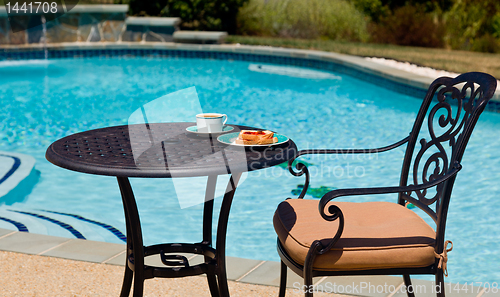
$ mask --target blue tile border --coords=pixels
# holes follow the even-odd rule
[[[72,214],[68,213],[58,212],[54,211],[44,210],[44,212],[53,213],[66,216],[72,217],[82,221],[90,223],[101,227],[109,231],[110,232],[122,241],[126,243],[127,239],[125,235],[120,231],[114,227],[110,225],[86,218],[79,215]]]
[[[16,210],[10,210],[10,211],[28,215],[31,216],[45,220],[60,226],[68,231],[77,238],[82,239],[86,239],[81,233],[72,226],[68,224],[52,218],[41,215],[34,213]]]
[[[7,218],[1,217],[0,216],[0,220],[2,220],[9,223],[13,225],[17,228],[19,232],[29,232],[28,228],[23,223],[12,220]]]
[[[179,49],[167,46],[155,48],[151,45],[132,47],[128,44],[113,44],[113,49],[106,45],[101,46],[96,50],[97,45],[79,47],[73,50],[69,45],[47,48],[47,55],[49,59],[72,58],[84,58],[137,57],[180,58],[190,58],[224,60],[231,60],[294,66],[304,67],[335,72],[348,75],[361,80],[407,95],[420,99],[425,98],[427,87],[421,88],[378,75],[369,69],[358,69],[346,63],[330,61],[321,59],[321,54],[317,56],[303,53],[299,50],[286,50],[282,51],[269,49],[268,54],[241,52],[234,48],[227,47],[218,49],[210,48],[202,49],[194,47]],[[45,59],[46,52],[42,47],[23,48],[0,48],[0,60],[14,60]],[[500,102],[491,100],[485,110],[496,112],[500,112]],[[293,54],[305,57],[292,57]],[[244,51],[252,47],[245,47]],[[425,82],[418,84],[424,86]]]

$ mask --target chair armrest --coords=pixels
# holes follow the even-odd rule
[[[298,152],[296,156],[288,161],[288,169],[291,174],[295,176],[301,176],[306,173],[306,179],[302,190],[298,198],[301,199],[305,196],[309,185],[309,173],[306,165],[300,162],[296,163],[295,167],[298,171],[294,171],[293,166],[293,162],[299,157],[303,155],[310,154],[355,154],[378,153],[388,151],[398,147],[408,142],[409,140],[409,136],[399,141],[384,147],[369,149],[320,149],[302,150]]]
[[[292,168],[293,162],[299,157],[303,155],[310,154],[359,154],[378,153],[388,151],[398,147],[408,142],[409,140],[409,135],[407,137],[397,142],[390,145],[378,148],[366,149],[318,149],[300,150],[294,158],[288,160],[288,168],[292,175],[296,176],[300,176],[305,173],[299,167],[300,162],[296,164],[296,168],[300,172],[294,172]]]
[[[360,188],[340,189],[330,191],[325,194],[321,199],[319,203],[319,210],[322,217],[326,220],[334,220],[336,217],[332,219],[332,216],[325,213],[325,208],[329,201],[342,196],[365,195],[376,194],[399,193],[408,193],[433,187],[446,181],[450,178],[456,175],[463,167],[458,163],[456,163],[449,172],[433,180],[417,185],[389,187]]]
[[[399,141],[384,147],[367,149],[318,149],[300,150],[294,158],[288,161],[290,166],[294,160],[299,157],[303,155],[310,154],[359,154],[378,153],[388,151],[398,147],[408,142],[409,140],[409,135],[407,137]]]
[[[416,185],[393,187],[357,188],[333,190],[325,194],[321,199],[318,206],[320,214],[326,221],[333,221],[339,219],[339,226],[334,237],[330,239],[329,243],[325,246],[318,242],[315,243],[315,250],[310,252],[322,254],[330,250],[340,238],[344,227],[344,217],[340,208],[335,205],[329,205],[328,210],[329,214],[326,214],[325,210],[327,203],[338,197],[344,196],[376,194],[399,193],[401,192],[410,193],[414,191],[430,188],[446,181],[457,174],[461,170],[462,166],[457,162],[449,172],[431,181],[418,185]]]

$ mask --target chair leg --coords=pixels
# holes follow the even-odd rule
[[[305,271],[304,276],[304,281],[305,297],[313,297],[313,288],[312,271]]]
[[[287,268],[286,264],[282,261],[281,262],[281,267],[280,280],[279,297],[285,297],[286,290],[287,276]]]
[[[305,294],[305,297],[313,297],[313,290],[314,292],[312,276],[313,274],[313,266],[314,260],[318,251],[322,248],[322,246],[320,242],[316,240],[312,243],[307,255],[305,259],[305,262],[303,268],[303,274]]]
[[[412,285],[411,280],[409,275],[403,275],[404,282],[406,287],[406,290],[408,297],[415,297],[414,290],[414,289]]]
[[[436,275],[436,287],[437,297],[445,297],[445,291],[444,276],[442,271],[438,272]]]

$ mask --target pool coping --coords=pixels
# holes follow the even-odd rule
[[[109,265],[124,266],[126,245],[73,238],[66,238],[4,229],[0,228],[0,251],[14,252],[33,255],[44,256]],[[339,277],[319,277],[314,279],[314,284],[318,291],[369,297],[394,297],[407,296],[398,291],[404,285],[402,277],[396,276],[343,276]],[[228,280],[244,283],[271,286],[279,286],[280,263],[273,261],[265,261],[232,257],[226,257],[227,272]],[[494,295],[485,292],[485,288],[478,287],[470,288],[476,293],[464,292],[447,292],[448,297],[489,297]],[[303,285],[302,279],[289,270],[287,284],[288,288],[297,289]],[[420,280],[412,280],[415,286],[420,286],[432,287],[434,283],[430,281]],[[203,263],[203,257],[197,255],[188,255],[191,264]],[[147,264],[155,266],[162,266],[159,257],[145,259]],[[354,289],[357,286],[357,290],[347,292],[348,287]],[[361,290],[361,285],[367,288]],[[383,290],[382,288],[392,288]]]
[[[185,44],[170,42],[144,42],[140,43],[134,42],[101,42],[97,43],[81,42],[66,43],[46,44],[47,50],[78,50],[133,49],[164,49],[194,51],[229,52],[234,53],[264,55],[297,58],[302,58],[335,63],[344,66],[350,67],[355,69],[414,87],[426,90],[434,79],[422,76],[370,61],[358,56],[353,56],[331,52],[285,48],[281,48],[268,46],[257,46],[233,44],[210,45],[190,44]],[[30,44],[28,45],[4,45],[0,46],[0,50],[14,51],[31,50],[42,50],[45,48],[43,44]]]
[[[386,65],[370,61],[362,57],[324,51],[249,45],[231,44],[189,44],[169,42],[71,42],[69,43],[37,44],[13,45],[0,45],[0,59],[17,52],[39,52],[38,58],[45,49],[50,52],[63,51],[97,51],[94,56],[109,56],[109,53],[98,51],[129,50],[145,51],[139,54],[144,56],[155,55],[154,51],[163,50],[195,52],[204,52],[216,54],[221,54],[225,53],[232,54],[250,55],[256,57],[257,61],[266,57],[284,58],[282,64],[290,64],[294,59],[303,61],[332,63],[336,66],[341,68],[340,72],[352,75],[357,78],[378,84],[389,81],[393,86],[385,86],[395,91],[412,95],[423,99],[429,86],[435,79],[423,76]],[[487,108],[488,110],[500,112],[500,92],[496,92],[491,101],[493,107]],[[398,85],[406,86],[406,90],[401,90]],[[31,58],[36,57],[32,55],[25,58]],[[226,59],[235,58],[230,56]],[[311,66],[315,67],[317,63]]]

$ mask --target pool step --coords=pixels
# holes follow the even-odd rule
[[[80,215],[54,211],[40,210],[18,209],[8,206],[0,206],[0,228],[10,229],[14,231],[51,235],[61,237],[85,239],[115,243],[122,243],[126,242],[126,236],[118,229],[109,224],[86,218]]]
[[[181,22],[181,19],[176,17],[134,17],[130,16],[125,19],[126,29],[122,35],[122,41],[145,42],[153,41],[160,42],[173,42],[173,35],[175,31],[179,30],[179,26]]]
[[[173,33],[173,38],[174,42],[181,43],[205,44],[223,44],[225,40],[228,35],[227,32],[221,31],[193,31],[181,30]]]
[[[34,185],[38,182],[39,172],[34,168],[35,162],[35,158],[31,156],[23,154],[11,152],[0,151],[0,203],[11,205],[16,202],[23,202],[18,199],[24,199],[31,191]]]
[[[199,31],[179,30],[181,19],[177,17],[136,17],[130,16],[125,19],[126,28],[121,37],[121,41],[128,41],[145,43],[146,42],[172,42],[183,43],[206,44],[223,44],[228,34],[222,31]]]

